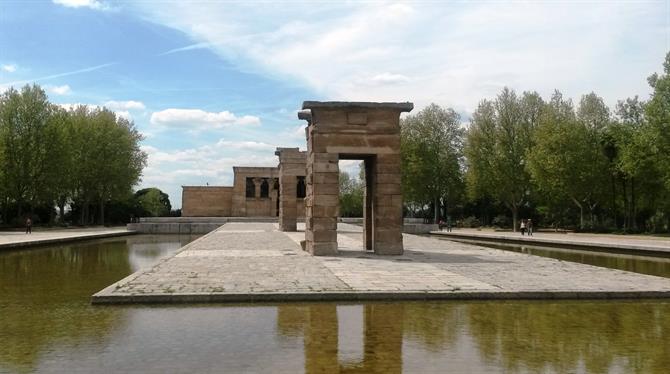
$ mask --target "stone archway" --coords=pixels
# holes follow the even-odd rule
[[[338,160],[343,159],[360,159],[365,162],[366,180],[364,239],[366,249],[373,250],[375,254],[398,255],[403,253],[402,232],[403,225],[400,162],[400,134],[399,117],[402,112],[410,112],[413,108],[413,103],[333,102],[305,101],[303,105],[303,112],[299,112],[299,118],[307,120],[307,187],[305,203],[306,210],[305,249],[313,255],[333,255],[337,253],[337,225],[339,209],[339,171]]]

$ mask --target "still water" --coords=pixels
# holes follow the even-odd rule
[[[572,249],[565,249],[549,247],[520,245],[516,244],[500,243],[476,243],[476,245],[486,247],[524,253],[567,261],[581,263],[595,266],[628,271],[644,274],[670,278],[670,258],[666,257],[655,257],[620,254],[604,253]],[[443,238],[437,238],[441,240],[446,240]],[[463,242],[468,243],[465,239]]]
[[[510,372],[531,373],[667,373],[670,367],[670,302],[661,301],[601,302],[530,302],[526,301],[373,303],[359,304],[312,303],[268,305],[92,306],[88,302],[91,294],[174,251],[194,238],[170,236],[135,236],[76,244],[0,253],[0,372],[108,373],[221,373],[226,372],[311,373],[389,373],[412,372],[461,373]]]

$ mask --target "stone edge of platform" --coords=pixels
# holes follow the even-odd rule
[[[625,299],[665,299],[670,298],[670,291],[520,291],[502,292],[452,291],[442,292],[438,291],[430,292],[421,291],[411,292],[384,291],[356,292],[321,292],[299,293],[184,293],[138,294],[113,294],[106,289],[92,296],[91,300],[92,304],[168,304],[191,303],[268,303],[326,301],[350,302],[371,301],[397,301],[456,300],[602,300]]]
[[[532,245],[548,247],[570,247],[574,249],[611,253],[633,254],[637,255],[661,257],[670,257],[670,248],[646,246],[629,244],[599,243],[597,242],[593,243],[570,240],[557,240],[542,238],[534,238],[521,237],[517,238],[498,235],[481,235],[466,233],[455,233],[451,232],[432,231],[429,235],[448,238],[457,241],[463,240],[467,241],[471,244],[495,243],[508,244],[517,244]]]
[[[131,230],[126,230],[126,231],[99,233],[86,234],[74,236],[58,238],[43,239],[27,241],[6,243],[0,243],[0,250],[18,249],[36,246],[42,246],[54,244],[60,244],[64,243],[98,239],[132,235],[138,234],[138,232]]]

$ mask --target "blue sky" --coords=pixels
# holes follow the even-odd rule
[[[275,146],[304,146],[304,129],[295,114],[303,100],[413,101],[418,110],[432,101],[462,113],[464,123],[480,99],[494,97],[504,85],[520,91],[536,90],[546,98],[555,88],[577,101],[581,95],[594,91],[613,106],[617,100],[636,95],[646,99],[650,93],[645,77],[660,69],[664,56],[670,49],[670,0],[651,1],[443,2],[273,2],[155,1],[127,2],[92,0],[13,1],[0,1],[0,89],[36,82],[46,89],[52,101],[66,106],[78,103],[108,106],[122,116],[130,117],[145,136],[142,147],[150,155],[141,186],[156,186],[169,193],[174,207],[181,206],[181,185],[232,183],[232,165],[276,165]]]

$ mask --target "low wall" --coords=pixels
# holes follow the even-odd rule
[[[216,229],[227,222],[265,222],[272,223],[277,222],[277,217],[145,217],[139,219],[139,222],[127,224],[127,229],[135,231],[142,234],[181,234],[185,235],[196,234],[206,234]]]
[[[431,232],[431,231],[435,231],[439,230],[439,224],[410,223],[405,222],[403,226],[403,233],[412,234],[427,234]]]

